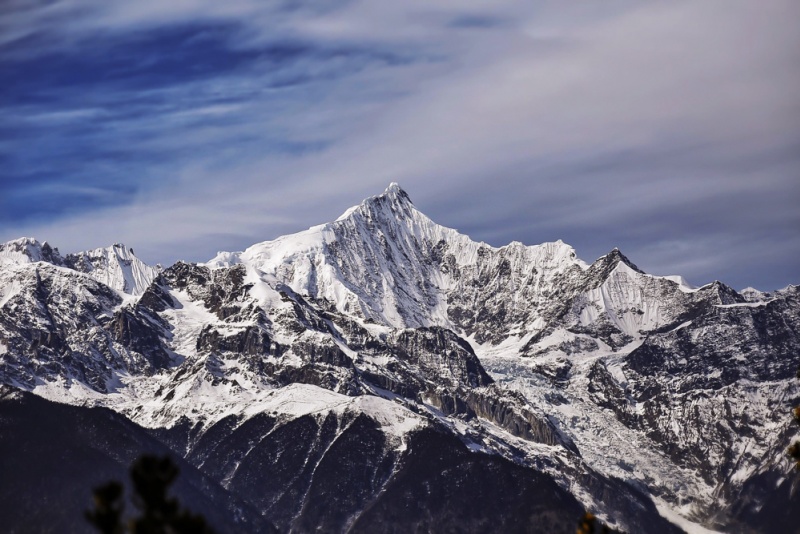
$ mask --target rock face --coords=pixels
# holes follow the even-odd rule
[[[122,245],[67,256],[30,238],[0,245],[0,383],[78,406],[105,406],[143,428],[233,499],[240,499],[270,521],[249,523],[252,530],[313,531],[397,532],[401,531],[570,532],[584,507],[598,512],[604,521],[629,531],[678,532],[661,514],[691,529],[694,523],[725,531],[766,532],[792,524],[799,482],[782,453],[794,435],[789,410],[800,398],[795,372],[800,352],[800,304],[797,286],[765,294],[751,289],[740,294],[718,282],[694,289],[678,277],[648,276],[616,249],[587,265],[563,242],[493,248],[438,225],[417,210],[401,187],[393,183],[383,194],[369,198],[333,222],[233,253],[221,253],[207,264],[178,263],[166,269],[147,267]],[[228,508],[219,510],[221,524],[237,516]]]

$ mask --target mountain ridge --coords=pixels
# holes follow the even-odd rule
[[[418,211],[398,184],[348,210],[338,220],[255,245],[239,253],[222,253],[203,265],[179,262],[165,269],[141,270],[128,286],[116,258],[134,262],[132,250],[118,246],[66,257],[32,239],[0,246],[0,382],[75,406],[106,406],[165,438],[178,451],[201,467],[206,449],[227,450],[239,460],[219,472],[223,486],[241,461],[253,469],[262,464],[288,485],[277,489],[246,471],[232,487],[275,491],[275,502],[260,502],[262,513],[277,511],[278,501],[313,522],[342,520],[305,515],[308,503],[277,496],[313,494],[313,485],[329,480],[285,477],[266,451],[280,444],[268,437],[278,431],[313,444],[362,433],[387,453],[376,456],[361,481],[351,480],[353,514],[381,489],[367,480],[382,480],[389,485],[413,464],[396,463],[423,427],[453,438],[474,455],[496,455],[530,472],[543,474],[610,523],[634,531],[656,523],[671,531],[661,515],[709,527],[761,532],[757,511],[766,501],[771,483],[796,485],[779,467],[789,436],[788,406],[800,397],[794,374],[794,354],[800,353],[800,306],[795,286],[767,294],[742,295],[718,282],[696,288],[675,277],[652,276],[640,270],[616,248],[589,265],[576,258],[574,250],[560,241],[528,247],[516,242],[497,249],[436,224]],[[266,448],[250,451],[243,444],[262,439]],[[385,465],[406,466],[385,480]],[[797,502],[797,490],[785,492],[787,503]],[[386,421],[417,421],[413,426],[386,424]],[[312,414],[291,406],[318,406]],[[323,454],[315,444],[307,453]]]

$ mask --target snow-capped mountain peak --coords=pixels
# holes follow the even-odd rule
[[[475,241],[453,229],[438,224],[414,207],[409,196],[397,183],[391,183],[383,193],[370,197],[347,211],[335,221],[310,228],[298,233],[254,245],[239,253],[220,253],[205,265],[215,268],[244,263],[286,284],[299,294],[333,303],[340,312],[353,314],[394,327],[444,326],[457,330],[465,329],[460,318],[453,316],[453,299],[476,290],[496,293],[526,284],[540,292],[552,286],[554,278],[573,269],[584,270],[587,266],[576,257],[574,249],[560,241],[528,247],[518,242],[499,248]],[[532,322],[536,317],[522,311],[529,306],[523,298],[512,305],[518,309],[520,321]],[[493,279],[504,287],[495,287],[489,282]]]
[[[68,254],[65,259],[66,265],[73,269],[88,274],[97,280],[118,291],[132,295],[139,295],[143,293],[158,274],[160,268],[148,265],[135,256],[133,249],[116,242],[114,245],[73,254]]]
[[[47,242],[41,243],[33,237],[24,237],[15,240],[9,241],[0,245],[0,265],[5,264],[22,264],[43,261],[59,265],[63,262],[57,248],[52,248]]]
[[[24,265],[39,262],[45,262],[59,267],[63,267],[84,273],[98,281],[120,292],[132,295],[141,295],[158,274],[160,267],[147,265],[134,255],[133,249],[119,243],[106,247],[70,254],[63,256],[46,242],[42,242],[30,237],[23,237],[0,245],[0,265]]]

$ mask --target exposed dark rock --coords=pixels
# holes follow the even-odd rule
[[[149,373],[156,369],[165,369],[171,364],[171,357],[162,344],[162,339],[159,330],[153,328],[153,324],[149,321],[127,308],[122,308],[114,314],[114,318],[104,327],[110,332],[113,339],[125,347],[144,356],[152,367],[144,371]]]
[[[522,395],[493,386],[488,388],[468,391],[466,395],[466,405],[474,414],[485,419],[493,422],[513,435],[535,442],[550,445],[560,445],[580,456],[579,451],[573,442],[557,428],[555,424],[543,414],[536,414]]]
[[[390,344],[390,348],[401,360],[409,362],[420,370],[422,374],[440,384],[444,381],[452,386],[465,385],[471,387],[485,386],[493,382],[481,365],[470,345],[451,331],[436,327],[401,331]]]

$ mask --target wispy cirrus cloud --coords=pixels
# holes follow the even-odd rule
[[[125,240],[149,261],[203,260],[219,249],[237,248],[330,219],[362,197],[378,192],[390,181],[399,181],[433,219],[498,245],[515,239],[530,243],[562,238],[589,261],[616,245],[641,266],[657,273],[678,272],[699,283],[718,278],[737,286],[777,287],[794,281],[800,269],[799,231],[800,117],[800,33],[794,28],[800,8],[792,1],[608,2],[601,6],[544,2],[457,3],[340,1],[291,4],[247,1],[103,2],[72,0],[45,4],[18,2],[0,11],[0,74],[15,81],[0,90],[0,239],[31,233],[71,250]]]

